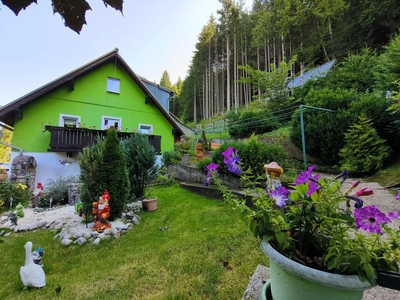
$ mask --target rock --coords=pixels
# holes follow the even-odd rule
[[[117,229],[122,230],[127,230],[129,228],[129,224],[125,224],[123,225],[119,225],[118,224]]]
[[[84,233],[82,232],[77,232],[73,234],[73,238],[75,239],[79,239],[79,238],[83,237]]]
[[[117,232],[113,235],[115,239],[119,239],[121,235],[121,233],[119,232]]]
[[[38,222],[34,222],[36,223],[32,223],[29,228],[29,230],[34,230],[38,228],[39,224]]]
[[[270,273],[269,268],[266,267],[261,265],[258,265],[255,272],[252,277],[244,294],[242,300],[249,299],[254,300],[259,299],[261,300],[261,291],[265,282],[270,278]]]
[[[47,226],[47,222],[45,221],[40,221],[38,225],[38,227],[43,228],[45,228]]]
[[[7,232],[9,233],[5,233],[4,236],[5,237],[7,237],[11,235],[11,232]]]
[[[82,245],[86,243],[88,241],[85,239],[86,238],[80,237],[75,241],[75,245],[76,244]]]
[[[100,238],[96,238],[93,242],[94,245],[96,245],[100,243],[101,239]]]
[[[7,221],[9,217],[5,215],[2,215],[0,218],[0,222],[6,222]]]
[[[55,235],[53,239],[56,239],[54,240],[58,239],[62,239],[60,233],[59,233]]]
[[[139,219],[137,215],[134,215],[134,216],[131,221],[132,223],[136,225],[140,224],[140,217]]]
[[[73,241],[70,239],[62,239],[61,243],[62,245],[66,245],[66,246],[71,244]]]
[[[102,239],[106,236],[104,233],[99,233],[98,237]]]
[[[97,238],[99,235],[100,234],[96,231],[92,231],[91,234],[91,236]]]
[[[18,230],[18,232],[22,232],[29,231],[30,230],[30,226],[24,225],[26,226],[21,226]]]
[[[106,235],[110,235],[111,233],[111,228],[107,228],[109,229],[106,229],[102,232]]]
[[[85,232],[83,236],[84,238],[89,239],[91,237],[91,233],[89,232]]]

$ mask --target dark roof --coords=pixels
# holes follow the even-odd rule
[[[133,71],[125,61],[118,53],[118,48],[115,49],[84,65],[50,82],[27,94],[5,105],[0,108],[0,121],[10,126],[13,126],[16,113],[17,113],[26,106],[40,97],[54,90],[76,78],[81,76],[105,63],[112,61],[119,65],[131,78],[145,94],[147,100],[148,100],[157,108],[173,127],[179,130],[180,134],[184,134],[181,130],[176,122],[169,114],[148,89],[142,81]]]

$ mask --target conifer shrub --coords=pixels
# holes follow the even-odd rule
[[[101,196],[106,188],[111,196],[110,205],[110,220],[118,218],[123,211],[128,200],[130,189],[127,166],[124,154],[121,148],[120,141],[117,136],[117,131],[113,128],[107,129],[107,134],[105,138],[101,163],[99,164],[96,176],[98,180],[98,185],[102,192],[96,196]]]
[[[363,114],[361,114],[357,123],[351,126],[345,134],[345,146],[340,150],[341,164],[344,169],[355,172],[366,173],[377,170],[382,167],[385,160],[389,157],[390,149],[389,147],[385,145],[385,139],[380,138],[373,126],[373,122]]]
[[[147,136],[139,133],[137,133],[122,142],[122,147],[126,162],[129,178],[129,182],[131,190],[130,199],[142,199],[143,197],[146,186],[156,179],[158,175],[159,168],[156,162],[156,156],[154,147],[150,145]]]
[[[100,185],[99,178],[99,174],[100,166],[102,163],[102,159],[104,144],[104,142],[98,138],[93,145],[84,148],[82,152],[78,156],[78,161],[80,168],[80,174],[79,179],[82,184],[80,191],[80,197],[82,202],[88,207],[92,205],[92,202],[97,201],[99,196],[103,194],[102,186]]]

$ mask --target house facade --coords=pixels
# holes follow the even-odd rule
[[[139,132],[148,135],[149,141],[155,148],[159,161],[163,151],[173,150],[174,142],[183,133],[176,121],[134,72],[130,68],[116,49],[2,107],[0,111],[0,120],[5,127],[13,130],[13,150],[11,159],[12,163],[10,179],[23,183],[29,174],[30,185],[35,185],[39,182],[46,183],[48,179],[60,176],[78,175],[80,170],[76,162],[78,153],[86,146],[92,144],[97,137],[103,138],[106,133],[106,129],[110,127],[119,128],[119,138],[126,138],[135,132]],[[67,166],[59,162],[66,159],[73,162]]]

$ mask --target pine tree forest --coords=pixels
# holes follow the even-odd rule
[[[193,57],[186,77],[170,87],[177,93],[172,105],[173,113],[186,122],[198,122],[231,111],[235,111],[240,107],[249,107],[250,103],[263,93],[251,80],[247,80],[249,75],[246,68],[257,71],[273,72],[284,63],[288,66],[287,77],[293,77],[314,67],[335,59],[341,61],[351,53],[358,53],[367,48],[380,53],[394,35],[399,34],[400,14],[400,5],[397,0],[325,0],[311,1],[289,0],[254,0],[250,11],[245,10],[243,0],[219,0],[221,7],[215,14],[211,16],[200,32]],[[164,79],[168,75],[165,70]],[[289,62],[295,58],[294,63]]]

